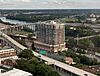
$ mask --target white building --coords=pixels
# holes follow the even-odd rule
[[[12,69],[9,67],[8,66],[0,65],[0,76],[34,76],[31,73],[20,70],[15,68]],[[4,68],[10,69],[9,71],[6,71],[6,69],[3,69],[3,66]],[[3,71],[3,70],[5,70],[6,72]],[[2,72],[3,71],[3,72]]]
[[[94,22],[98,19],[94,18],[87,18],[86,20],[89,21]]]

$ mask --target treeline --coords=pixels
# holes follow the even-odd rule
[[[86,36],[95,35],[96,33],[93,29],[87,26],[82,25],[80,26],[71,27],[69,26],[65,26],[65,36],[76,37],[77,37],[78,34],[78,37],[82,37]],[[72,28],[74,29],[71,29]]]
[[[65,15],[60,14],[62,15],[58,14],[49,14],[41,15],[27,14],[18,14],[20,15],[12,16],[8,16],[5,18],[11,19],[20,20],[20,21],[33,22],[43,21],[52,20],[65,17]]]
[[[83,49],[87,49],[92,51],[99,52],[100,54],[100,36],[98,36],[88,39],[83,39],[78,41],[78,46],[77,44],[77,40],[72,39],[68,39],[68,41],[66,40],[67,47],[71,48],[76,46],[77,47]]]

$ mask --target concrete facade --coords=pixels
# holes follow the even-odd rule
[[[35,47],[41,49],[49,51],[56,52],[65,50],[65,42],[64,44],[65,38],[65,30],[64,25],[53,21],[49,22],[41,22],[37,23],[35,29],[36,29],[36,33],[37,41],[33,42],[35,43]]]

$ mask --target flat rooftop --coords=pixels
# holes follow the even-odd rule
[[[0,76],[33,76],[31,73],[24,71],[14,68],[8,67],[9,66],[0,65]]]

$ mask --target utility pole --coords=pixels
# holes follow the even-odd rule
[[[79,40],[78,42],[79,36],[77,33],[77,46],[79,42]]]

